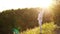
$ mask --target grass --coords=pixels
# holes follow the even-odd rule
[[[55,34],[54,30],[56,27],[56,25],[52,22],[50,23],[46,23],[42,25],[42,34]],[[33,29],[27,29],[27,30],[20,33],[21,34],[40,34],[40,27],[36,27]]]

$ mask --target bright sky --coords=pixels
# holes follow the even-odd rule
[[[17,9],[17,8],[30,8],[33,7],[34,8],[34,7],[40,7],[40,4],[42,1],[41,0],[0,0],[0,11],[2,11],[2,10],[7,10],[7,9]],[[46,3],[50,1],[45,2]],[[42,3],[43,5],[44,3]],[[45,6],[47,5],[45,4]],[[46,0],[45,0],[46,1]],[[44,2],[44,1],[43,2]],[[44,6],[44,5],[43,6]]]

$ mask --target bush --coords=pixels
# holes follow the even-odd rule
[[[52,22],[50,23],[46,23],[42,25],[42,34],[55,34],[54,31],[54,30],[56,27],[56,25]],[[37,27],[33,29],[28,29],[25,31],[20,33],[23,34],[40,34],[40,27]]]

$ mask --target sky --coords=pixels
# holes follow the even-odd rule
[[[39,5],[39,0],[0,0],[0,11],[4,10],[9,9],[21,8],[25,8],[36,7]],[[37,2],[38,2],[38,3],[37,4]]]
[[[11,9],[24,8],[30,8],[33,7],[31,8],[40,7],[40,1],[42,0],[0,0],[0,11],[7,10],[7,9]],[[45,1],[45,3],[46,3],[46,2]]]

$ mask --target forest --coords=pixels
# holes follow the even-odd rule
[[[40,8],[27,8],[23,9],[17,8],[19,9],[15,9],[5,10],[1,12],[0,13],[0,34],[6,34],[11,33],[11,29],[14,28],[19,28],[19,31],[22,32],[27,30],[28,29],[32,29],[36,27],[39,27],[38,20],[37,19],[39,12],[38,10],[40,10]],[[57,5],[51,8],[52,13],[48,14],[45,13],[43,19],[43,24],[47,23],[46,22],[48,23],[53,22],[55,22],[53,23],[60,27],[60,5]],[[60,28],[56,29],[59,30],[60,33]],[[49,26],[48,25],[48,27],[49,27]]]

